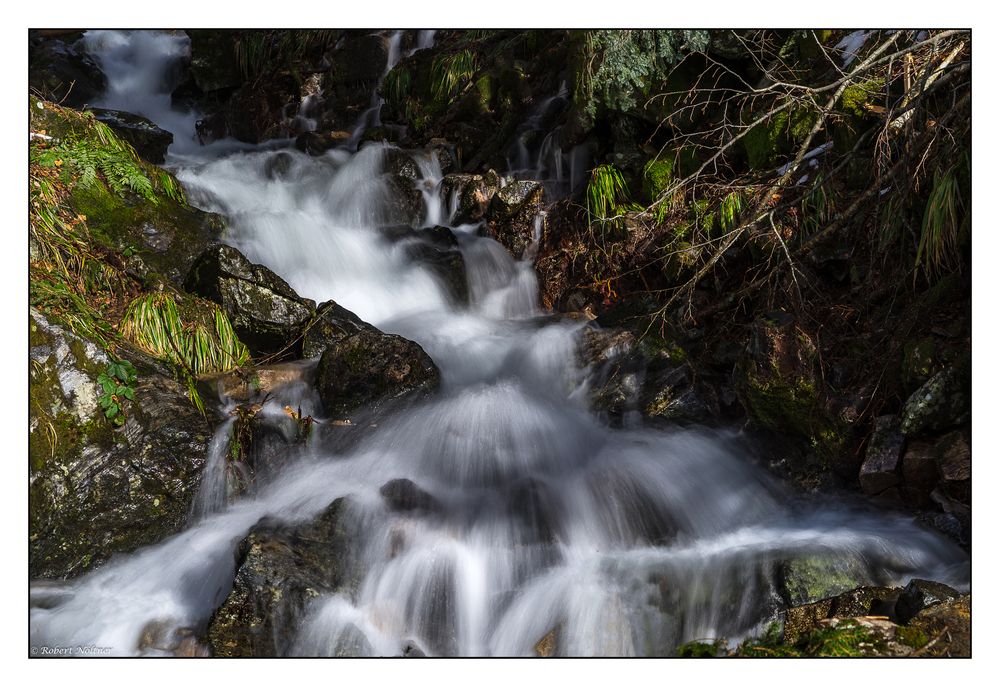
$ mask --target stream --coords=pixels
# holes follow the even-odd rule
[[[451,225],[450,200],[440,193],[441,168],[433,151],[409,150],[422,174],[426,229],[440,223],[453,229],[467,269],[470,303],[458,306],[435,273],[384,232],[391,200],[383,169],[390,144],[355,145],[365,127],[378,120],[378,94],[344,146],[311,158],[283,139],[256,146],[225,140],[201,147],[193,130],[199,115],[170,108],[171,75],[189,47],[181,33],[91,31],[83,39],[108,76],[108,91],[99,106],[140,113],[175,135],[165,166],[176,173],[194,205],[227,217],[225,241],[281,276],[304,298],[335,301],[380,329],[417,341],[441,369],[442,387],[432,398],[383,418],[350,443],[329,441],[330,432],[316,432],[306,444],[283,446],[280,462],[243,498],[226,499],[224,458],[231,421],[218,428],[187,529],[159,544],[124,555],[75,580],[31,588],[30,643],[105,646],[115,655],[159,655],[138,641],[149,622],[202,632],[233,586],[235,548],[261,517],[292,523],[309,520],[338,498],[348,497],[344,517],[365,536],[345,555],[364,572],[356,586],[311,599],[283,647],[286,655],[398,655],[413,645],[429,656],[527,656],[554,629],[559,654],[574,656],[664,655],[692,638],[725,637],[732,642],[766,626],[782,607],[774,573],[783,560],[818,557],[863,570],[873,584],[903,584],[915,576],[969,589],[968,557],[956,545],[899,514],[869,511],[844,499],[796,496],[752,462],[749,440],[738,430],[610,428],[586,405],[592,370],[580,369],[576,353],[583,322],[553,317],[539,306],[537,279],[529,261],[516,261],[499,243],[478,233],[478,225]],[[327,422],[316,394],[304,383],[278,389],[261,412],[279,422],[286,404]],[[434,510],[399,512],[388,507],[378,490],[396,479],[410,479],[439,504]],[[390,35],[390,64],[399,56],[399,31]],[[421,32],[417,49],[430,46],[434,32]],[[282,173],[274,174],[275,157],[284,156]],[[518,171],[543,164],[521,159]]]

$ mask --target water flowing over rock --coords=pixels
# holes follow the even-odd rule
[[[135,399],[123,428],[115,431],[98,406],[98,378],[110,361],[98,347],[48,322],[43,316],[32,310],[29,323],[31,370],[31,392],[29,400],[35,419],[29,432],[30,516],[33,538],[30,545],[30,572],[33,577],[58,578],[75,576],[104,562],[114,554],[128,552],[160,540],[182,528],[198,484],[212,430],[208,422],[189,402],[184,386],[137,354],[130,355],[139,372]]]
[[[344,552],[351,536],[344,531],[340,517],[347,504],[338,499],[313,521],[294,526],[263,522],[255,526],[237,548],[236,573],[232,590],[209,624],[208,637],[215,656],[231,657],[282,656],[287,653],[296,635],[298,623],[308,603],[324,593],[332,593],[348,582],[349,571]]]
[[[777,618],[793,602],[871,585],[902,585],[912,578],[939,580],[965,593],[969,586],[968,556],[956,543],[901,516],[860,509],[841,499],[800,498],[757,466],[752,438],[737,428],[702,424],[723,405],[717,377],[703,374],[676,342],[636,337],[542,310],[532,247],[545,242],[542,182],[521,179],[493,191],[489,173],[445,190],[443,142],[406,149],[375,140],[356,147],[364,132],[380,125],[383,78],[401,56],[416,82],[428,76],[438,55],[423,54],[416,36],[398,32],[344,32],[321,57],[331,61],[291,88],[294,106],[307,86],[326,103],[315,114],[316,132],[350,131],[346,143],[312,156],[279,137],[257,146],[226,138],[198,146],[195,113],[163,108],[142,113],[175,135],[167,159],[194,205],[226,216],[225,246],[209,248],[191,271],[190,287],[223,305],[244,341],[261,354],[288,347],[299,376],[272,375],[270,387],[253,390],[251,378],[220,403],[229,417],[214,433],[202,508],[191,510],[187,527],[70,581],[32,587],[31,645],[92,643],[120,655],[163,655],[204,629],[213,654],[232,656],[670,656],[682,643],[705,637],[743,637]],[[773,318],[760,325],[760,347],[738,355],[747,364],[741,398],[759,420],[806,441],[842,427],[829,419],[812,341],[797,328]],[[494,64],[486,80],[454,100],[464,116],[451,131],[411,130],[408,146],[446,133],[465,169],[482,170],[509,146],[495,112],[532,110],[533,89],[555,91],[555,83],[534,84],[520,64]],[[162,105],[159,89],[186,60],[184,36],[164,33],[108,31],[89,42],[101,63],[123,67],[129,54],[142,79],[109,70],[109,90],[124,98],[131,89]],[[165,436],[159,428],[142,447],[130,445],[127,454],[173,466],[198,437]],[[176,388],[153,407],[171,405],[171,426],[186,429]],[[957,445],[946,462],[951,481],[962,479],[964,460]],[[221,78],[202,88],[238,89]],[[257,121],[252,138],[271,131]],[[466,211],[450,203],[465,193]],[[228,490],[233,473],[244,482]],[[608,395],[593,392],[607,381]]]
[[[225,245],[217,245],[206,250],[192,267],[185,284],[189,290],[221,305],[230,319],[237,334],[253,353],[267,355],[281,352],[292,343],[315,311],[315,304],[311,301],[300,298],[286,282],[264,266],[253,264],[236,249]]]

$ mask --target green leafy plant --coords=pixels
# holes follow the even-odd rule
[[[324,50],[334,44],[339,34],[338,30],[324,29],[306,29],[292,30],[282,29],[280,30],[250,30],[238,36],[234,44],[234,50],[237,63],[245,78],[252,79],[259,77],[269,70],[284,67],[310,53]]]
[[[47,167],[62,167],[72,172],[78,183],[85,187],[91,186],[99,182],[99,175],[105,179],[112,190],[120,195],[130,191],[153,203],[158,203],[153,180],[147,174],[133,148],[117,137],[109,127],[101,122],[91,121],[89,127],[94,136],[72,136],[51,147],[38,151],[35,156],[38,164]],[[156,178],[162,187],[167,179],[169,186],[168,195],[177,198],[180,192],[167,172],[158,171]]]
[[[586,197],[588,217],[589,222],[611,220],[616,218],[623,212],[633,208],[633,204],[629,200],[628,187],[620,171],[610,163],[593,168],[586,190]]]
[[[137,373],[133,365],[126,360],[118,361],[112,360],[105,371],[98,376],[98,382],[102,390],[98,403],[104,411],[105,417],[119,427],[125,423],[126,415],[124,407],[125,401],[136,402],[135,391],[137,379]]]
[[[472,80],[476,70],[476,61],[474,53],[469,50],[462,50],[449,55],[441,55],[435,58],[431,70],[431,85],[432,95],[435,101],[441,104],[446,104],[458,93],[462,86]]]
[[[964,161],[935,173],[933,185],[923,215],[915,265],[931,278],[954,268],[961,263],[961,245],[969,230],[970,215],[967,211],[968,203],[959,180],[960,164],[968,165],[968,155]]]
[[[202,374],[229,371],[250,361],[248,349],[237,337],[227,316],[218,307],[214,309],[211,323],[192,321],[185,323],[180,316],[175,298],[168,293],[153,293],[138,297],[128,308],[121,322],[121,332],[124,337],[147,352],[181,368],[188,383],[189,397],[200,410],[204,409],[195,385],[197,376]]]

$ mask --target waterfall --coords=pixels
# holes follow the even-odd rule
[[[382,230],[394,223],[394,195],[384,178],[390,146],[380,143],[314,157],[274,145],[238,147],[225,143],[195,152],[184,148],[170,159],[193,202],[227,217],[225,241],[281,275],[305,298],[336,301],[380,328],[417,341],[440,367],[443,383],[437,395],[368,426],[349,447],[317,441],[291,446],[253,491],[225,502],[224,470],[228,421],[212,440],[197,513],[185,531],[113,561],[77,579],[32,590],[31,643],[106,646],[116,655],[162,654],[139,643],[149,623],[203,630],[233,584],[235,547],[261,517],[304,523],[342,496],[352,505],[343,516],[365,534],[346,554],[360,562],[358,584],[310,599],[284,650],[288,655],[531,655],[536,642],[555,631],[559,653],[567,655],[659,655],[690,639],[720,636],[737,639],[759,627],[779,608],[774,581],[776,566],[790,558],[834,556],[857,563],[874,583],[902,583],[917,575],[968,589],[968,561],[956,546],[899,515],[873,514],[844,501],[800,502],[749,460],[746,438],[736,430],[609,428],[587,407],[588,370],[576,360],[582,323],[544,315],[539,306],[537,278],[529,260],[517,261],[495,240],[478,235],[475,226],[453,227],[466,267],[469,305],[454,305],[428,266],[397,247]],[[108,70],[108,102],[124,108],[131,101],[154,121],[187,126],[190,115],[174,113],[158,95],[180,52],[182,37],[167,32],[88,32],[86,45]],[[448,200],[440,196],[440,166],[432,153],[414,153],[427,226],[448,223]],[[436,504],[426,511],[394,511],[379,494],[383,484],[408,478]],[[555,179],[578,179],[578,158],[558,152]],[[270,402],[276,408],[302,400],[279,388]],[[389,39],[387,72],[398,55],[399,33]]]

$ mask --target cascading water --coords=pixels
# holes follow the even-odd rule
[[[138,641],[148,624],[202,630],[233,584],[235,545],[264,515],[291,523],[311,518],[340,496],[351,504],[343,516],[365,535],[348,555],[363,573],[358,583],[313,599],[279,651],[291,655],[399,655],[413,647],[432,655],[530,655],[536,642],[555,630],[558,652],[567,655],[657,655],[698,636],[738,638],[759,627],[780,607],[773,580],[780,562],[806,556],[841,561],[866,571],[872,583],[901,583],[917,575],[968,589],[968,560],[958,548],[901,516],[867,513],[845,503],[800,503],[748,461],[745,440],[735,432],[700,429],[608,429],[587,409],[588,370],[578,368],[575,353],[582,324],[540,316],[534,270],[470,226],[454,228],[467,269],[470,304],[457,307],[429,268],[413,260],[379,230],[390,216],[391,196],[382,176],[386,145],[368,144],[355,154],[342,150],[311,158],[294,150],[207,148],[199,156],[172,149],[170,160],[194,202],[228,216],[227,241],[284,277],[299,293],[318,302],[331,298],[383,329],[418,341],[441,369],[443,386],[434,398],[385,418],[347,449],[325,441],[322,432],[305,444],[288,445],[250,493],[229,503],[212,458],[189,529],[154,546],[120,557],[78,580],[32,588],[31,643],[107,646],[116,654],[160,654]],[[108,72],[111,90],[122,108],[130,92],[149,93],[173,64],[175,37],[163,33],[103,32],[89,44],[104,64],[130,54],[131,68]],[[433,500],[434,508],[401,512],[389,508],[378,490],[395,479],[410,479]],[[433,156],[416,152],[425,185],[426,216],[444,220]],[[319,416],[319,405],[298,387],[275,391],[270,418],[278,423],[285,403]],[[142,113],[157,122],[178,122],[177,113],[150,107]],[[224,454],[228,424],[220,429],[209,454]]]

